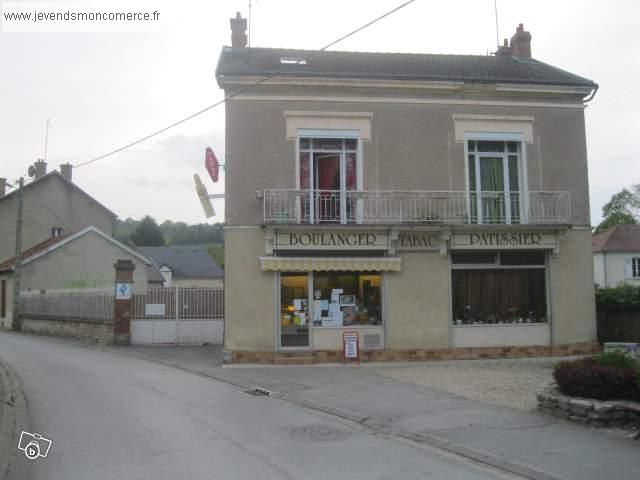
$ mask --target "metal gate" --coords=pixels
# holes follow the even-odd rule
[[[131,330],[131,344],[222,344],[223,340],[224,306],[224,289],[208,287],[163,287],[148,289],[145,293],[132,295]]]

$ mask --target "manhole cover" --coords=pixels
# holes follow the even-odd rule
[[[327,441],[340,440],[346,438],[351,435],[351,431],[339,429],[325,425],[312,425],[308,426],[290,428],[290,433],[293,437],[321,441]]]

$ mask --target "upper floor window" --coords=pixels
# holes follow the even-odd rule
[[[520,223],[522,206],[521,201],[521,141],[467,140],[468,163],[467,167],[469,196],[468,205],[472,223],[511,224]]]
[[[302,210],[303,218],[310,219],[312,223],[329,222],[337,222],[346,223],[355,213],[355,203],[348,193],[357,189],[357,179],[358,161],[357,156],[358,138],[325,138],[299,137],[299,187],[305,194]]]

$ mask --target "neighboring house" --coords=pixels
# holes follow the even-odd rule
[[[113,232],[116,215],[72,182],[72,166],[68,164],[60,166],[62,174],[56,171],[46,173],[46,163],[38,160],[35,164],[35,179],[24,186],[23,193],[23,210],[22,249],[25,250],[51,237],[59,237],[82,229],[91,225],[111,236]],[[17,212],[17,190],[6,193],[6,179],[0,177],[0,240],[0,262],[14,256],[15,252],[15,232]]]
[[[149,259],[92,226],[62,237],[48,239],[23,252],[20,281],[21,291],[45,291],[67,289],[95,289],[110,290],[115,288],[115,276],[114,263],[119,259],[130,260],[135,264],[133,292],[143,291],[149,286],[162,285],[163,278]],[[13,287],[15,264],[16,259],[12,258],[0,263],[0,326],[8,327],[12,322],[13,302]]]
[[[158,268],[165,280],[164,287],[222,287],[224,282],[224,272],[210,256],[205,246],[169,246],[165,247],[139,247],[138,252],[151,259]]]
[[[631,225],[617,225],[597,234],[593,235],[592,242],[594,278],[597,285],[604,288],[611,287],[624,283],[640,286],[640,225],[629,224]]]
[[[343,347],[343,333],[358,332],[365,359],[426,358],[435,355],[507,355],[590,351],[595,347],[596,333],[584,111],[598,86],[592,81],[531,58],[531,35],[520,25],[509,43],[492,56],[344,52],[246,47],[245,19],[232,19],[232,47],[223,47],[215,75],[228,100],[226,106],[225,296],[225,345],[230,361],[265,361],[300,351],[302,357],[337,360]]]

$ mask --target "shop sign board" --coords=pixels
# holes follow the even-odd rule
[[[341,230],[327,231],[304,231],[300,230],[290,231],[283,231],[282,230],[274,232],[274,250],[323,250],[327,251],[338,250],[388,250],[389,240],[387,231],[345,231]]]
[[[557,240],[555,232],[527,230],[519,230],[515,231],[488,231],[466,232],[454,232],[451,241],[451,249],[463,249],[467,250],[480,249],[488,250],[505,249],[554,249],[557,245]]]
[[[356,332],[343,332],[343,356],[345,361],[350,360],[354,360],[359,361],[359,334]]]
[[[440,247],[440,232],[428,231],[413,231],[409,232],[399,232],[396,248],[397,251],[437,251]]]

